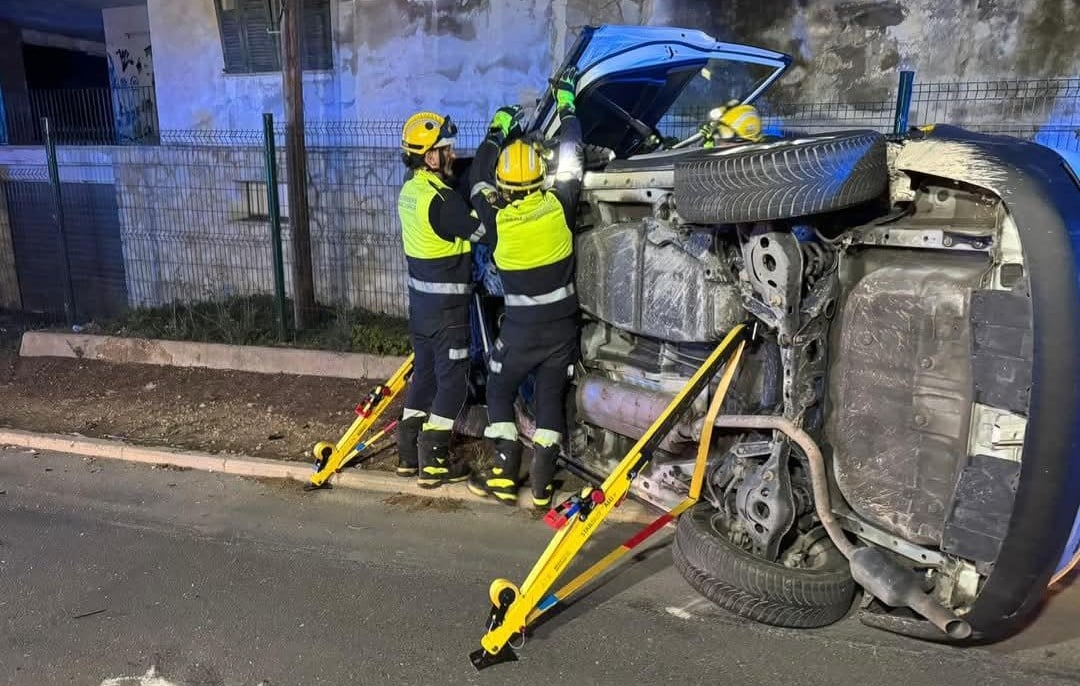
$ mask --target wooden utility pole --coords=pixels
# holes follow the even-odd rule
[[[289,205],[289,222],[292,238],[294,318],[297,331],[310,327],[315,315],[315,306],[307,188],[306,148],[304,134],[303,68],[301,46],[302,34],[303,0],[283,0],[283,13],[281,31],[282,60],[287,168],[287,189]]]

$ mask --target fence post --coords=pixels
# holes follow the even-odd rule
[[[59,174],[55,142],[48,117],[41,117],[41,123],[45,146],[50,184],[53,196],[54,208],[62,261],[62,282],[64,286],[64,303],[65,319],[68,324],[74,324],[77,318],[77,313],[71,274],[70,258],[68,248],[60,178]]]
[[[273,257],[275,304],[275,318],[278,340],[283,342],[286,337],[286,310],[283,253],[276,153],[272,113],[263,113],[263,124],[267,203],[270,222]]]
[[[900,72],[893,131],[894,135],[903,136],[907,134],[909,116],[913,91],[914,71],[905,70]]]

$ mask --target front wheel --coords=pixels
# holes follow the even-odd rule
[[[776,626],[799,628],[812,628],[828,625],[844,617],[851,607],[855,592],[855,584],[849,572],[847,563],[821,529],[808,532],[781,556],[788,564],[764,560],[734,544],[729,538],[723,519],[710,504],[702,502],[679,518],[673,550],[674,565],[693,588],[724,609],[755,621]]]

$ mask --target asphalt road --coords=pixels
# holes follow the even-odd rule
[[[495,575],[521,580],[550,536],[546,527],[524,514],[478,504],[463,509],[336,490],[303,495],[296,485],[47,454],[0,448],[0,683],[26,685],[73,684],[124,686],[334,684],[626,684],[697,683],[755,685],[935,684],[1063,684],[1080,682],[1080,587],[1058,594],[1031,628],[1008,642],[987,648],[960,650],[925,644],[875,631],[849,620],[820,631],[785,631],[747,623],[719,611],[690,590],[671,567],[667,547],[660,546],[611,577],[608,582],[541,626],[521,652],[521,661],[475,673],[465,656],[478,645],[487,606],[486,587]],[[630,530],[613,526],[604,541],[611,546]]]

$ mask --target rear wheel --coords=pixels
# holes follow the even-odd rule
[[[845,616],[850,609],[855,592],[855,586],[846,561],[820,528],[805,533],[780,556],[787,564],[768,561],[755,556],[731,542],[722,516],[708,503],[699,503],[679,519],[673,552],[675,566],[691,586],[707,598],[726,610],[759,622],[782,627],[811,628],[830,624]]]

